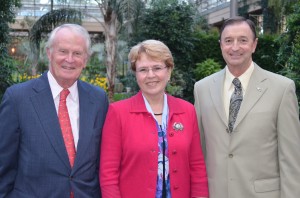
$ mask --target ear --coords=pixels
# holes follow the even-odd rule
[[[170,81],[171,76],[173,69],[174,68],[169,68],[168,71],[168,81]]]
[[[223,47],[222,44],[221,40],[219,40],[219,44],[221,51]]]
[[[254,53],[256,49],[258,41],[258,38],[256,38],[253,43],[252,49],[252,53]]]

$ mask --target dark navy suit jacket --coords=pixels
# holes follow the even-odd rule
[[[101,197],[98,175],[99,165],[99,156],[101,133],[108,106],[108,100],[105,92],[99,88],[78,80],[80,122],[79,127],[79,139],[77,147],[77,152],[74,167],[71,169],[61,132],[57,114],[46,73],[39,78],[9,87],[4,95],[0,109],[0,197],[23,198],[66,198],[70,197],[70,189],[74,192],[75,197],[83,198],[88,197]]]

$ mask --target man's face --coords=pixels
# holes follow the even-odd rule
[[[223,57],[227,64],[230,69],[239,69],[245,71],[250,65],[252,61],[252,53],[254,53],[257,45],[257,38],[254,38],[254,35],[249,26],[245,21],[240,23],[232,24],[225,27],[223,31],[221,36],[220,45],[222,52]]]
[[[50,64],[50,71],[60,86],[67,88],[73,85],[79,77],[82,71],[86,66],[88,58],[86,41],[84,39],[80,34],[73,32],[69,28],[65,28],[58,31],[54,39],[52,47],[47,49],[47,54]]]

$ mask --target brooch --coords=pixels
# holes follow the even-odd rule
[[[173,125],[173,129],[176,131],[179,131],[177,130],[182,131],[183,131],[184,127],[182,124],[183,123],[179,123],[175,122]]]

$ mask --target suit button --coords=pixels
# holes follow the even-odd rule
[[[173,155],[177,154],[177,152],[178,151],[174,150],[172,152]]]
[[[176,185],[175,185],[174,188],[174,190],[176,190],[180,187]]]
[[[177,173],[177,169],[173,169],[173,173]]]
[[[229,158],[233,158],[233,154],[229,154],[229,156],[228,154]]]
[[[170,137],[173,137],[174,135],[173,131],[172,133],[171,131],[169,134]]]

